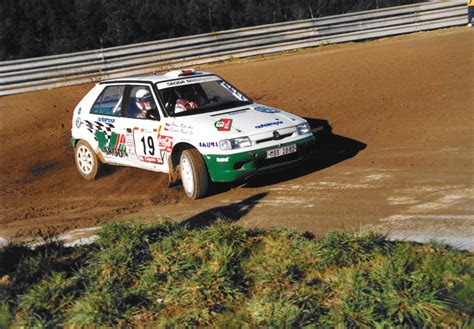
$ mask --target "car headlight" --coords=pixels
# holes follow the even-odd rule
[[[222,140],[219,143],[219,148],[222,150],[229,150],[242,148],[246,147],[250,147],[252,144],[249,138],[250,137],[240,137],[238,138],[237,138]]]
[[[310,126],[306,121],[305,123],[297,125],[296,128],[299,135],[301,135],[306,134],[311,132],[311,130]]]

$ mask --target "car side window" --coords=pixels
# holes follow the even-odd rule
[[[159,120],[159,114],[157,106],[150,87],[141,85],[142,86],[130,86],[129,91],[127,106],[127,117],[130,118],[146,119]]]
[[[125,86],[107,86],[98,98],[91,109],[90,113],[97,114],[113,116],[121,116],[121,107]]]

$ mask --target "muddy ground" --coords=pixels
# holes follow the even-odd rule
[[[280,174],[254,179],[244,184],[218,186],[210,197],[195,201],[188,200],[180,187],[167,188],[167,175],[129,168],[110,168],[97,181],[87,182],[77,174],[69,142],[72,109],[92,85],[85,85],[0,97],[1,124],[0,197],[0,236],[11,240],[42,236],[95,226],[111,220],[150,220],[156,217],[169,217],[196,225],[206,225],[220,215],[253,227],[287,226],[319,234],[335,229],[355,230],[369,226],[389,232],[393,237],[420,240],[434,238],[474,250],[474,119],[474,96],[473,29],[460,27],[366,42],[338,45],[199,67],[219,74],[261,103],[280,108],[309,119],[313,125],[325,124],[334,134],[320,139],[314,157],[305,165]]]

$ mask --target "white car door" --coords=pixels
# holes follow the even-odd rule
[[[149,85],[141,84],[132,84],[127,86],[126,91],[126,104],[121,121],[124,121],[120,125],[126,137],[127,142],[128,158],[129,165],[145,169],[167,173],[169,171],[168,156],[172,149],[172,137],[161,134],[163,115],[156,97]]]

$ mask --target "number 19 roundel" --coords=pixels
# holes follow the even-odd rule
[[[162,160],[161,154],[158,148],[158,136],[157,132],[150,132],[142,131],[139,129],[134,129],[134,135],[135,151],[137,156],[140,161],[161,164],[163,163],[163,158]]]

